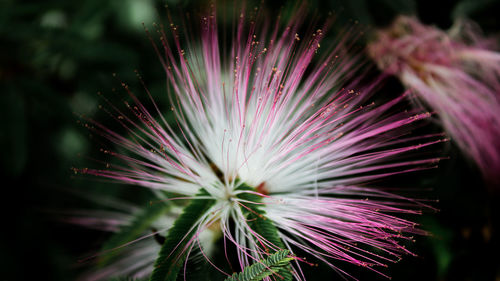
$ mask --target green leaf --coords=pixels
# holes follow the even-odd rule
[[[268,276],[273,274],[277,274],[281,275],[281,272],[285,271],[288,272],[289,262],[294,258],[288,257],[289,251],[287,250],[281,250],[260,261],[255,263],[250,266],[245,267],[243,271],[239,273],[235,273],[231,276],[225,279],[225,281],[259,281]]]
[[[162,202],[160,202],[151,205],[143,209],[133,220],[130,225],[123,227],[119,232],[114,235],[104,244],[103,249],[104,251],[108,251],[112,249],[116,248],[139,237],[144,231],[148,229],[155,220],[166,213],[170,206]],[[121,249],[118,249],[111,251],[101,257],[99,264],[100,266],[104,266],[118,254]]]
[[[187,251],[183,251],[188,242],[193,236],[195,232],[191,230],[198,220],[215,202],[215,200],[209,199],[193,199],[189,205],[185,207],[183,212],[180,216],[174,223],[173,227],[169,231],[161,250],[155,263],[155,267],[151,276],[150,281],[175,281],[180,270],[187,256]],[[197,196],[207,196],[208,194],[203,188]]]
[[[268,241],[280,249],[286,249],[286,248],[278,233],[278,230],[274,224],[270,220],[265,217],[266,214],[264,210],[261,209],[261,205],[257,204],[246,204],[246,208],[243,207],[241,208],[244,214],[246,214],[249,227]],[[292,270],[288,264],[287,266],[280,268],[278,274],[284,278],[281,280],[289,281],[293,280]],[[243,193],[239,195],[239,198],[250,201],[258,203],[262,201],[262,197],[255,194],[247,193]],[[245,184],[237,189],[241,190],[245,190],[254,191],[255,189]],[[270,249],[264,249],[269,253]],[[251,210],[246,209],[248,208]]]

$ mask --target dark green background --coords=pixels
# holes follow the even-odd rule
[[[58,219],[60,213],[71,208],[94,207],[67,190],[77,190],[127,198],[138,198],[138,205],[147,201],[148,193],[136,187],[122,187],[74,175],[70,168],[95,165],[91,158],[106,161],[106,157],[97,151],[103,146],[77,122],[81,114],[103,120],[110,118],[96,109],[101,102],[96,95],[97,91],[108,92],[119,83],[110,73],[117,72],[121,79],[136,87],[138,83],[133,70],[138,68],[161,107],[166,108],[167,100],[164,92],[164,74],[141,25],[165,20],[164,2],[152,0],[13,1],[1,0],[0,6],[0,142],[2,195],[1,200],[2,212],[0,249],[1,267],[0,280],[73,280],[86,266],[77,260],[97,250],[109,234],[61,223]],[[440,168],[419,175],[417,185],[429,189],[423,197],[440,200],[436,205],[440,212],[429,212],[416,219],[434,235],[420,238],[410,247],[420,256],[407,258],[386,270],[395,280],[500,280],[499,235],[499,190],[487,189],[473,165],[466,162],[453,145],[448,145],[443,152],[452,159],[441,163]],[[387,25],[397,13],[417,14],[426,23],[448,29],[454,17],[466,15],[478,21],[487,34],[499,33],[500,23],[497,19],[500,6],[497,1],[467,1],[341,0],[328,3],[311,2],[311,8],[320,13],[331,10],[340,11],[341,22],[354,18],[373,27]],[[168,1],[172,10],[202,11],[207,3],[188,1]],[[337,275],[321,267],[311,272],[310,280],[342,280]],[[385,280],[378,275],[368,272],[354,270],[361,280]],[[268,0],[268,8],[277,9],[283,4]],[[119,101],[122,97],[111,94],[111,101]],[[414,177],[409,185],[415,186]],[[401,90],[400,84],[393,89]]]

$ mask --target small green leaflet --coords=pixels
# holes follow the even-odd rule
[[[279,274],[285,270],[289,267],[289,262],[294,258],[288,257],[289,251],[287,250],[281,250],[266,258],[255,263],[250,266],[245,267],[243,271],[239,273],[235,273],[231,276],[225,279],[225,281],[259,281],[268,276],[275,274]]]

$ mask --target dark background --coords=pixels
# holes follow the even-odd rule
[[[165,20],[164,2],[152,0],[13,1],[1,0],[0,5],[0,140],[1,153],[0,180],[2,184],[1,210],[0,280],[73,280],[85,267],[86,263],[79,263],[78,259],[96,251],[109,234],[61,223],[57,215],[70,208],[92,207],[92,203],[85,202],[67,190],[76,190],[123,197],[146,198],[144,191],[133,187],[124,188],[74,175],[71,168],[93,165],[91,159],[105,159],[98,151],[101,143],[77,122],[82,114],[101,120],[108,118],[96,109],[101,102],[96,94],[97,91],[109,92],[118,82],[111,74],[115,72],[135,88],[138,83],[133,70],[138,68],[161,107],[167,105],[166,95],[162,93],[164,85],[164,74],[142,27],[142,22],[149,26],[152,22]],[[452,144],[443,151],[451,159],[440,164],[439,168],[420,175],[419,187],[433,190],[426,193],[427,198],[440,200],[434,205],[441,210],[437,213],[429,212],[416,218],[433,236],[418,238],[412,249],[419,257],[408,257],[386,270],[396,280],[500,280],[499,229],[499,189],[487,188],[475,167],[466,161]],[[388,25],[397,13],[417,14],[422,21],[445,29],[450,27],[455,17],[465,15],[477,21],[488,35],[494,35],[499,32],[500,23],[497,18],[500,7],[498,1],[434,1],[348,0],[323,3],[311,1],[312,10],[320,11],[339,10],[342,20],[354,19],[373,27]],[[188,1],[167,1],[172,10],[201,11],[207,3]],[[320,266],[310,280],[342,280],[337,276]],[[385,280],[373,273],[359,272],[360,280]],[[276,10],[283,4],[269,1],[263,5]],[[228,5],[222,0],[219,6]]]

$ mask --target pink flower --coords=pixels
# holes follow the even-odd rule
[[[422,204],[370,186],[370,182],[395,175],[433,167],[440,157],[414,157],[415,151],[443,141],[440,135],[410,136],[409,132],[431,114],[414,111],[402,111],[400,106],[404,96],[380,105],[366,102],[377,84],[359,85],[360,77],[353,76],[361,65],[360,61],[345,55],[346,33],[329,48],[320,47],[320,42],[329,26],[329,22],[304,36],[299,35],[303,11],[298,11],[284,29],[278,22],[272,27],[258,14],[248,23],[242,11],[229,51],[221,47],[214,12],[201,19],[201,46],[190,40],[183,44],[178,26],[170,24],[171,35],[158,28],[161,44],[153,44],[168,77],[174,122],[167,122],[155,104],[155,113],[150,113],[125,84],[124,89],[129,93],[134,103],[126,103],[128,111],[122,111],[112,104],[110,114],[129,131],[130,137],[123,136],[95,121],[91,127],[120,147],[119,152],[105,151],[124,162],[122,166],[112,165],[107,169],[85,169],[79,171],[155,190],[161,199],[213,200],[213,204],[202,214],[190,231],[195,233],[183,249],[184,253],[198,248],[209,259],[197,240],[204,230],[218,228],[226,242],[236,246],[240,269],[280,248],[251,227],[249,218],[256,204],[275,227],[282,245],[292,251],[299,249],[326,263],[342,275],[351,276],[340,269],[340,260],[376,271],[410,252],[400,244],[401,240],[412,240],[411,235],[424,233],[413,222],[399,218],[396,214],[418,214]],[[292,270],[296,280],[305,280],[301,267],[301,259],[297,258]],[[244,199],[244,194],[260,197],[255,201]],[[198,195],[203,188],[207,195]],[[174,38],[172,45],[167,38]]]
[[[494,184],[500,184],[500,63],[500,53],[491,49],[497,49],[492,41],[482,38],[480,33],[471,22],[459,21],[447,33],[434,27],[421,24],[416,18],[402,16],[397,19],[390,28],[378,32],[376,41],[370,44],[369,51],[381,69],[398,76],[405,85],[413,90],[424,103],[437,112],[444,128],[465,154],[471,157],[477,164],[487,179]]]

